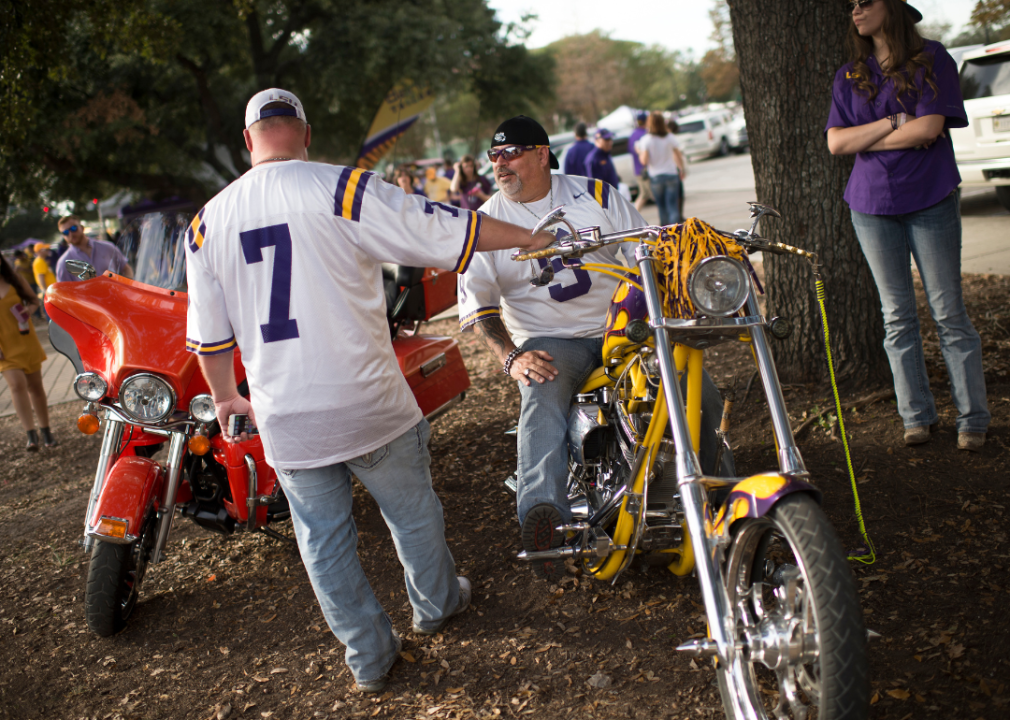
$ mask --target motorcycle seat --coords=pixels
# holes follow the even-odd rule
[[[382,263],[382,272],[387,312],[387,318],[391,324],[406,321],[423,321],[427,319],[424,288],[422,282],[425,271],[425,267],[414,267],[389,263]]]

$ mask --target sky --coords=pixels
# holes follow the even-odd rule
[[[495,9],[500,20],[506,23],[519,21],[523,14],[532,12],[540,16],[533,26],[533,33],[525,44],[530,48],[538,48],[568,35],[588,33],[596,28],[608,33],[613,39],[638,41],[648,45],[659,44],[671,50],[693,49],[698,58],[712,46],[708,39],[713,29],[707,13],[713,4],[710,0],[628,0],[624,3],[614,0],[489,0],[489,6]],[[911,4],[923,14],[925,23],[951,23],[953,36],[968,22],[977,0],[912,0]]]

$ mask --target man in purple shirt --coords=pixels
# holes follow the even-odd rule
[[[98,276],[110,270],[127,278],[133,279],[133,272],[122,253],[110,242],[99,240],[92,241],[85,235],[81,221],[77,216],[71,215],[60,219],[58,225],[59,230],[66,238],[69,244],[67,251],[60,257],[56,269],[57,281],[74,281],[79,279],[66,268],[67,260],[78,260],[86,262],[93,266]]]
[[[586,176],[585,160],[588,155],[594,148],[594,144],[587,140],[587,128],[585,123],[579,122],[575,127],[574,132],[576,140],[568,150],[565,155],[564,168],[564,174],[569,175],[582,176]]]
[[[653,199],[649,177],[638,155],[636,144],[640,138],[647,134],[646,123],[649,113],[643,110],[635,112],[636,127],[629,136],[628,147],[633,160],[635,174],[638,179],[638,187],[639,193],[634,204],[637,210],[641,211],[649,200]]]
[[[613,133],[606,129],[600,127],[595,134],[595,147],[586,157],[584,174],[588,177],[606,182],[616,189],[620,182],[620,178],[614,166],[610,152],[613,147]]]

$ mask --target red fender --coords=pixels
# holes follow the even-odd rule
[[[88,528],[88,535],[106,541],[122,543],[133,542],[140,534],[143,522],[150,508],[156,501],[164,483],[165,474],[157,462],[149,458],[134,456],[127,456],[119,459],[107,474],[95,511]]]

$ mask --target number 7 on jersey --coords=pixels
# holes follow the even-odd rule
[[[299,338],[297,320],[289,317],[292,267],[292,242],[288,224],[281,224],[242,232],[240,238],[245,262],[250,265],[263,261],[263,248],[274,247],[274,261],[271,282],[268,323],[260,325],[264,343]]]

